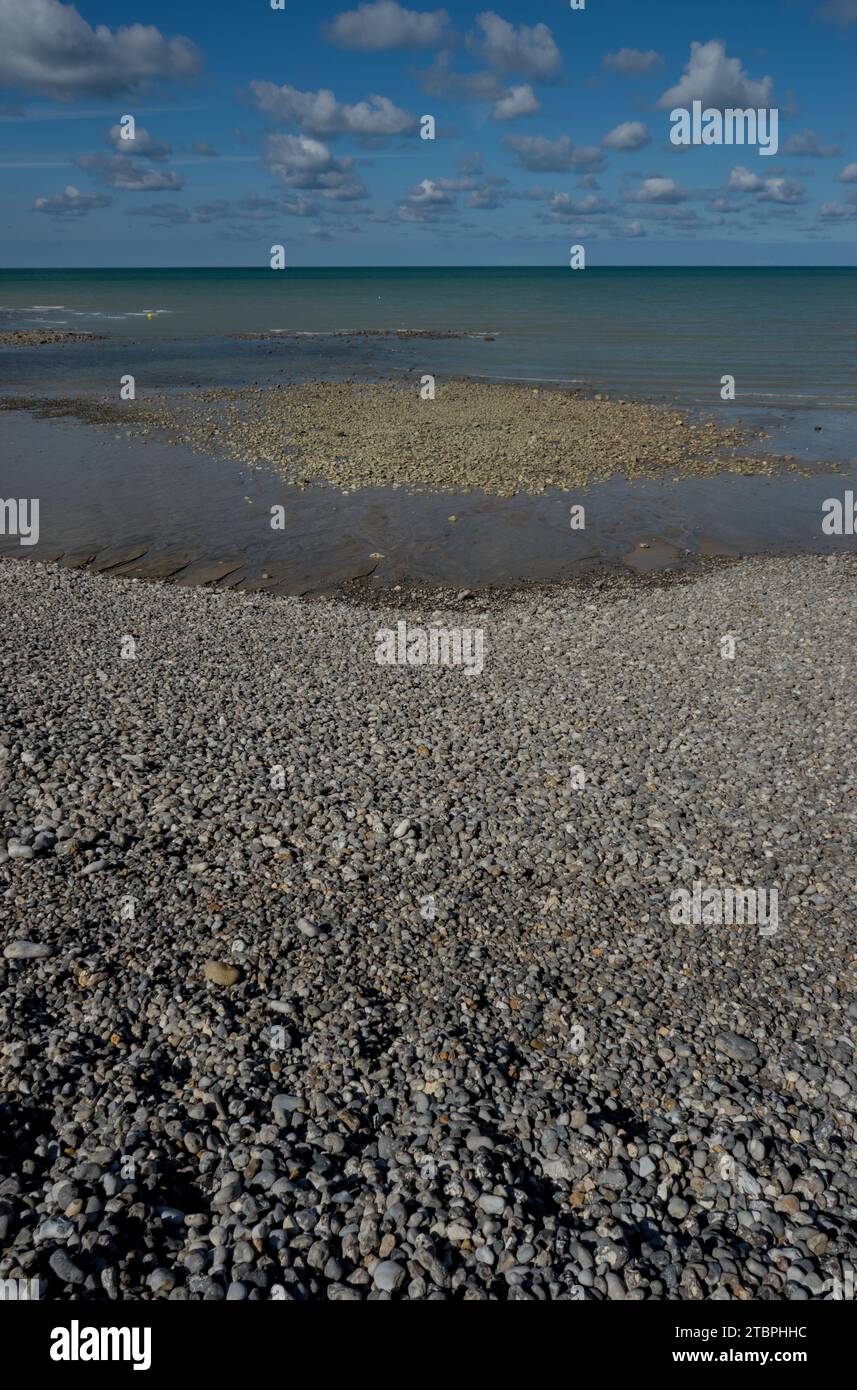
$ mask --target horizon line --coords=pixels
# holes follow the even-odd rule
[[[587,271],[656,269],[695,270],[808,270],[857,269],[857,263],[793,263],[789,262],[720,264],[700,263],[631,262],[586,266]],[[406,271],[440,270],[497,271],[545,270],[568,271],[567,265],[519,264],[476,265],[467,263],[445,264],[392,265],[376,264],[332,265],[295,264],[282,267],[286,271],[330,271],[337,272],[361,270]],[[99,265],[49,266],[0,266],[0,273],[41,272],[58,274],[73,271],[127,270],[148,271],[184,270],[189,271],[231,270],[269,272],[271,267],[264,265],[207,265],[185,264],[154,266],[148,265],[104,264]]]

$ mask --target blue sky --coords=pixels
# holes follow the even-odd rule
[[[266,265],[271,245],[281,243],[291,265],[567,264],[570,243],[583,242],[590,263],[855,264],[857,260],[857,135],[854,118],[857,60],[857,0],[651,0],[589,0],[577,11],[565,0],[498,0],[494,5],[387,0],[290,0],[278,11],[266,0],[128,0],[121,6],[97,0],[0,0],[0,265]],[[778,111],[779,151],[767,157],[751,146],[672,146],[669,110],[696,99],[713,109],[738,106]],[[130,114],[137,123],[134,142],[122,140],[119,120]],[[420,139],[420,118],[435,118],[436,139]]]

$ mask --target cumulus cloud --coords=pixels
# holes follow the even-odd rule
[[[638,187],[628,195],[628,201],[644,203],[674,204],[684,201],[688,196],[687,192],[679,187],[672,178],[659,176],[652,176],[642,180]]]
[[[279,86],[267,81],[251,81],[250,88],[259,109],[270,119],[294,126],[312,136],[327,138],[343,133],[371,137],[391,136],[414,131],[418,124],[416,117],[397,107],[386,97],[371,94],[369,100],[352,105],[340,103],[330,89],[303,92],[288,85]]]
[[[838,177],[839,181],[844,183],[857,182],[857,163],[851,163],[844,168]]]
[[[419,183],[408,195],[408,201],[417,206],[447,206],[454,204],[454,199],[451,195],[452,190],[441,186],[443,181],[436,181],[426,178]]]
[[[512,136],[505,135],[502,142],[516,154],[522,167],[531,171],[546,172],[568,172],[575,168],[597,169],[603,166],[603,154],[598,146],[576,146],[569,136],[562,136],[553,141],[545,137]]]
[[[440,186],[441,182],[426,178],[410,191],[405,202],[398,209],[398,217],[402,220],[416,222],[432,221],[439,216],[448,215],[455,207],[455,197],[449,189]]]
[[[804,188],[798,181],[782,177],[762,177],[743,166],[735,166],[731,171],[727,187],[728,191],[756,194],[759,202],[771,202],[780,204],[795,205],[804,202]]]
[[[211,146],[208,142],[200,141],[195,141],[192,145],[192,152],[198,156],[213,157],[219,157],[218,151]]]
[[[638,238],[645,237],[647,233],[641,222],[637,219],[627,224],[623,229],[623,236],[630,238]]]
[[[493,120],[509,120],[536,114],[541,110],[541,105],[529,84],[513,86],[493,107]]]
[[[180,174],[135,163],[132,159],[122,155],[109,156],[96,154],[78,156],[74,161],[76,166],[92,174],[109,187],[126,192],[151,191],[173,191],[183,188],[185,180]]]
[[[742,107],[765,108],[773,103],[773,78],[766,76],[757,81],[748,76],[739,59],[727,57],[724,41],[715,39],[706,43],[692,42],[690,59],[679,82],[664,93],[657,102],[658,108],[667,109],[678,107],[690,108],[694,100],[702,101],[704,107],[719,109]]]
[[[729,190],[744,192],[758,192],[764,187],[764,181],[761,177],[744,166],[735,166],[731,171],[727,186]]]
[[[420,49],[436,46],[444,38],[450,17],[445,9],[428,12],[419,12],[406,9],[395,0],[376,0],[361,5],[355,10],[342,13],[324,31],[330,42],[341,48],[360,51],[378,51],[402,49]]]
[[[562,221],[570,217],[593,216],[609,213],[612,209],[610,203],[604,199],[595,195],[588,195],[577,200],[565,193],[555,193],[550,200],[547,210],[540,216],[541,220]]]
[[[802,132],[791,135],[784,146],[783,154],[815,158],[832,158],[840,155],[842,151],[840,147],[836,145],[822,146],[816,133],[808,128]]]
[[[536,80],[549,81],[558,78],[562,67],[561,55],[549,28],[543,22],[531,27],[524,25],[516,26],[491,11],[485,11],[477,16],[475,29],[468,34],[465,44],[472,55],[500,73],[516,72]]]
[[[122,138],[121,126],[117,124],[109,129],[105,136],[106,142],[119,154],[125,157],[144,157],[156,162],[164,162],[172,152],[169,143],[154,140],[146,129],[136,126],[134,139]]]
[[[366,197],[367,191],[361,180],[354,175],[352,158],[335,159],[324,142],[301,135],[297,136],[277,133],[268,137],[265,150],[266,164],[285,187],[306,191],[316,191],[326,198],[350,201]]]
[[[637,150],[650,142],[650,136],[646,127],[642,122],[623,122],[603,137],[602,143],[606,148],[623,151],[630,151]]]
[[[113,30],[102,24],[93,29],[81,16],[75,6],[55,0],[0,0],[0,86],[37,92],[52,98],[68,100],[83,96],[107,97],[140,92],[158,80],[187,81],[200,71],[203,57],[188,37],[165,38],[156,27],[135,24]]]
[[[37,197],[32,205],[34,210],[57,218],[78,218],[93,210],[108,206],[113,200],[110,196],[99,194],[85,194],[73,185],[68,185],[62,193],[49,197]]]
[[[654,50],[643,51],[625,47],[614,53],[606,54],[601,65],[607,70],[624,75],[633,76],[651,72],[654,68],[665,64],[665,59],[661,54]]]
[[[805,202],[804,187],[796,180],[782,177],[765,178],[764,188],[759,195],[759,202],[771,202],[783,205],[795,205]]]

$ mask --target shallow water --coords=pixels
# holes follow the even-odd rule
[[[1,496],[40,498],[40,544],[23,547],[15,537],[0,537],[0,553],[21,558],[43,558],[189,583],[217,583],[292,593],[331,591],[344,581],[364,576],[370,584],[426,584],[472,588],[568,578],[604,564],[650,569],[692,564],[700,555],[852,549],[855,538],[823,536],[821,502],[857,484],[857,470],[771,477],[727,474],[672,483],[615,478],[585,490],[499,498],[475,490],[468,494],[412,494],[404,489],[374,488],[344,495],[333,487],[288,485],[268,471],[194,453],[150,435],[145,443],[111,427],[87,425],[71,418],[38,420],[25,411],[0,412],[0,448],[4,460]],[[571,530],[570,506],[585,506],[586,529]],[[271,506],[285,507],[285,529],[271,530]]]

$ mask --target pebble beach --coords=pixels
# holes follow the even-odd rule
[[[616,578],[485,598],[465,592],[430,598],[313,601],[156,584],[33,563],[0,562],[3,711],[0,733],[0,1278],[39,1279],[43,1298],[102,1300],[804,1300],[828,1297],[853,1260],[857,1195],[855,1019],[855,578],[853,556],[714,562],[694,577]],[[378,665],[376,633],[402,622],[481,631],[485,664],[477,676],[453,666]],[[673,923],[670,895],[699,883],[778,889],[778,928]]]

